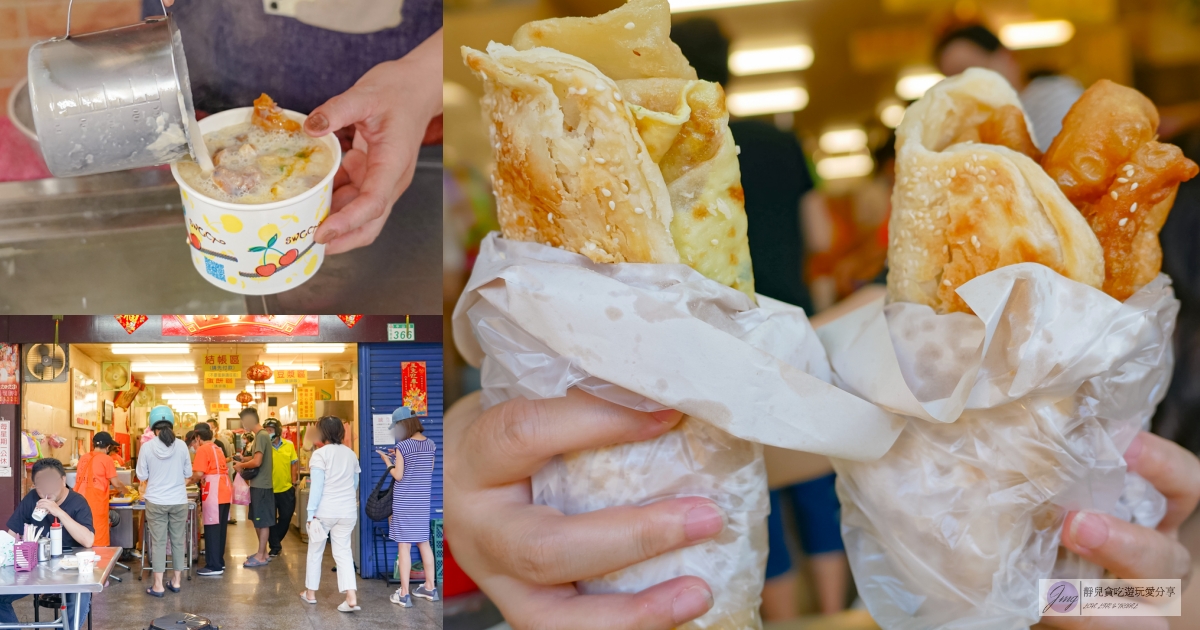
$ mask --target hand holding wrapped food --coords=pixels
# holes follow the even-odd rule
[[[1016,94],[999,75],[976,68],[938,84],[910,109],[897,133],[897,177],[890,228],[888,305],[877,303],[822,330],[837,379],[866,398],[910,418],[889,454],[872,463],[835,460],[845,539],[859,590],[876,620],[885,628],[1025,628],[1038,620],[1038,579],[1053,577],[1099,577],[1099,569],[1057,553],[1064,516],[1070,510],[1091,509],[1153,527],[1165,509],[1162,497],[1135,475],[1127,475],[1121,456],[1165,392],[1172,368],[1170,340],[1178,305],[1160,268],[1157,234],[1179,183],[1195,175],[1198,168],[1174,148],[1154,141],[1154,109],[1138,92],[1102,81],[1088,90],[1064,120],[1063,131],[1043,157],[1033,149]]]
[[[671,12],[665,0],[635,0],[600,17],[545,20],[521,27],[510,46],[493,43],[484,51],[464,49],[464,60],[484,84],[483,108],[496,162],[492,178],[503,237],[488,237],[455,313],[456,342],[467,361],[482,362],[485,407],[518,396],[542,399],[564,395],[570,386],[642,412],[672,407],[688,414],[676,428],[655,439],[559,456],[533,477],[533,500],[570,515],[682,496],[706,496],[719,506],[729,520],[718,538],[575,583],[581,593],[633,593],[683,575],[697,575],[714,587],[714,608],[683,628],[756,628],[766,551],[765,516],[769,507],[760,442],[859,459],[881,455],[900,429],[894,417],[813,377],[828,375],[826,357],[801,310],[755,294],[737,154],[720,85],[700,80],[668,36]]]

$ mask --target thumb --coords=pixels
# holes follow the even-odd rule
[[[371,101],[362,90],[352,88],[346,92],[332,98],[314,110],[305,121],[304,129],[311,137],[319,137],[329,132],[353,125],[368,118],[372,113]]]

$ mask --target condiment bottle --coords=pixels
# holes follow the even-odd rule
[[[55,519],[50,529],[51,553],[51,557],[57,557],[63,555],[62,544],[62,525]]]

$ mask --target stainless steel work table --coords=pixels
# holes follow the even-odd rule
[[[199,494],[188,492],[188,514],[186,519],[185,536],[187,547],[184,554],[184,564],[180,567],[174,567],[176,556],[172,555],[172,560],[168,563],[170,570],[179,570],[185,572],[189,581],[192,577],[191,567],[198,552],[200,507],[198,504]],[[141,530],[140,561],[140,568],[137,579],[142,580],[146,573],[152,571],[150,555],[151,551],[149,541],[148,524],[143,517]],[[131,515],[135,511],[146,511],[145,501],[139,501],[135,503],[123,504],[110,504],[110,510],[128,510]]]
[[[399,200],[374,244],[328,258],[312,279],[295,289],[272,296],[242,296],[211,285],[193,268],[179,190],[168,169],[146,169],[81,177],[0,183],[0,314],[135,312],[139,313],[296,314],[345,312],[362,313],[438,313],[442,307],[442,147],[422,148],[412,184]]]
[[[76,548],[69,556],[79,551],[92,551],[98,554],[95,570],[90,573],[79,573],[77,569],[60,568],[61,557],[38,563],[33,571],[17,572],[14,566],[0,567],[0,595],[33,595],[58,594],[65,603],[67,594],[94,593],[101,592],[122,551],[119,547],[101,547],[90,549]],[[0,629],[35,628],[58,628],[67,629],[67,616],[61,610],[55,621],[0,624]]]

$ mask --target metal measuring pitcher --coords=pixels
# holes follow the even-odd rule
[[[163,5],[164,16],[152,16],[140,23],[82,35],[70,35],[70,7],[69,3],[66,36],[37,43],[30,50],[28,61],[29,94],[40,148],[51,173],[60,178],[166,164],[195,153],[190,143],[202,141],[195,123],[195,114],[180,33]]]

